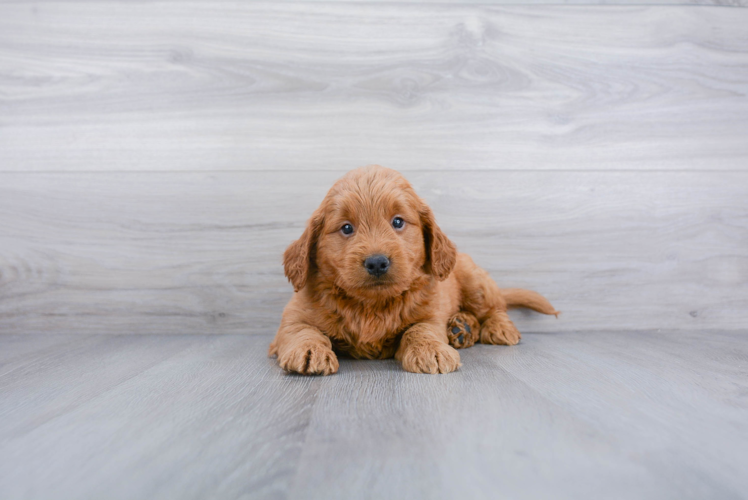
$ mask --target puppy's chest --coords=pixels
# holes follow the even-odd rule
[[[335,349],[357,358],[374,359],[380,359],[392,357],[397,349],[401,335],[413,322],[409,316],[403,317],[399,314],[364,314],[349,315],[349,317],[338,317],[327,333],[331,340]]]

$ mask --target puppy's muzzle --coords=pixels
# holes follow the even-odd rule
[[[384,255],[380,254],[376,254],[370,256],[366,258],[364,262],[364,266],[370,275],[378,277],[384,275],[388,270],[390,266],[390,262],[388,258]]]

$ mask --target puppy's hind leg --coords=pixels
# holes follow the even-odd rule
[[[519,343],[521,335],[505,311],[493,310],[483,322],[480,331],[480,342],[484,344],[515,345]]]
[[[525,307],[547,315],[553,315],[557,317],[560,313],[541,295],[531,290],[511,289],[500,290],[503,304],[499,304],[496,308],[492,310],[482,322],[480,333],[480,342],[489,344],[516,345],[522,336],[506,313],[507,307]]]
[[[480,323],[474,315],[465,311],[460,311],[450,318],[447,324],[447,334],[449,339],[449,343],[456,349],[467,348],[475,344],[479,339]]]
[[[462,298],[461,309],[474,315],[480,322],[479,339],[481,343],[488,344],[515,345],[519,342],[521,335],[507,314],[507,303],[499,288],[487,272],[476,265],[467,254],[459,254],[456,267],[454,271],[460,286]]]

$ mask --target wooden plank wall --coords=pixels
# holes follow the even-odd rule
[[[546,294],[564,314],[557,319],[514,313],[523,331],[702,329],[745,329],[748,313],[748,9],[711,6],[514,6],[424,4],[177,2],[1,2],[0,7],[0,333],[273,333],[291,290],[283,276],[279,258],[333,181],[350,168],[375,162],[403,171],[431,204],[447,233],[503,286],[534,288]]]

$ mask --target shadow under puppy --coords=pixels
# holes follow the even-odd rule
[[[394,356],[408,372],[449,373],[461,366],[457,348],[469,347],[475,343],[514,345],[519,342],[520,334],[506,313],[508,306],[524,306],[546,314],[559,314],[543,296],[528,290],[500,290],[487,272],[475,265],[469,256],[459,252],[436,224],[432,211],[399,172],[378,166],[368,166],[351,171],[335,183],[311,218],[302,236],[288,247],[284,255],[284,272],[296,291],[284,310],[280,326],[269,350],[270,355],[276,355],[280,366],[290,372],[327,375],[337,372],[339,366],[336,353],[346,353],[356,358],[381,359]]]

